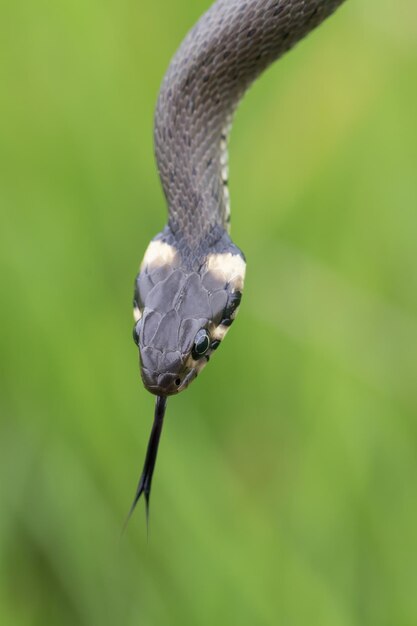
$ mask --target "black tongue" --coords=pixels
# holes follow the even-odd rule
[[[167,396],[157,396],[155,408],[154,420],[148,444],[147,451],[143,468],[134,499],[127,517],[124,527],[125,528],[135,508],[138,501],[143,493],[145,498],[146,506],[146,511],[147,525],[149,520],[149,504],[152,478],[156,462],[158,447],[162,430],[167,400]]]

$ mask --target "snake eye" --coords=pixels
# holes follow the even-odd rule
[[[133,334],[132,332],[134,342],[138,347],[139,345],[139,337],[141,321],[140,319],[134,326],[133,329]]]
[[[210,345],[210,341],[208,333],[205,329],[200,329],[197,333],[195,338],[194,343],[192,350],[192,356],[194,360],[197,360],[206,353]]]

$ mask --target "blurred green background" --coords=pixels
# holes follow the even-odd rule
[[[154,399],[142,388],[132,336],[132,282],[148,241],[166,222],[166,210],[154,164],[152,138],[153,109],[162,75],[184,34],[209,4],[208,0],[149,3],[127,0],[4,3],[0,27],[1,83],[0,109],[1,409],[0,622],[6,625],[229,625],[408,626],[417,624],[417,422],[417,242],[417,8],[414,1],[353,0],[260,79],[238,110],[231,141],[232,235],[248,256],[248,276],[239,320],[201,379],[184,394],[170,400],[154,481],[149,542],[142,501],[120,543],[118,536],[141,470],[152,419]]]

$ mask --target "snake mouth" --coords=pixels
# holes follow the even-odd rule
[[[167,373],[160,374],[156,372],[151,371],[144,367],[141,367],[141,375],[145,388],[151,393],[158,396],[170,396],[175,395],[186,389],[193,380],[197,376],[197,372],[196,368],[192,368],[185,376],[183,374]]]
[[[168,396],[175,395],[177,392],[177,390],[173,391],[168,391],[164,388],[160,387],[157,385],[148,385],[146,384],[144,385],[147,390],[148,391],[154,395],[159,396],[163,395]]]

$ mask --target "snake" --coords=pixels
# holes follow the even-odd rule
[[[135,281],[133,339],[138,348],[141,375],[145,388],[156,396],[154,420],[143,469],[129,514],[129,518],[142,494],[146,501],[147,519],[152,480],[168,397],[185,390],[209,362],[236,318],[242,298],[246,265],[245,255],[230,237],[230,207],[228,183],[228,140],[233,116],[242,97],[254,80],[270,65],[333,13],[344,0],[217,0],[189,31],[170,63],[159,92],[154,119],[154,141],[156,162],[168,209],[168,224],[150,241]]]

